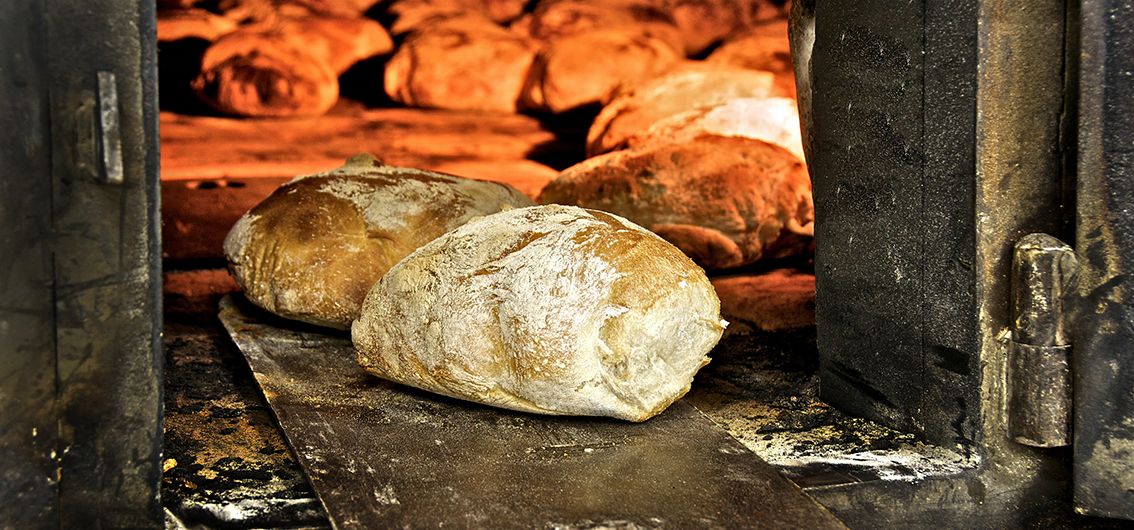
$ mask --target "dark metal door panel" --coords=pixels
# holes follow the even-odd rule
[[[19,0],[0,4],[0,142],[0,217],[4,222],[0,244],[0,470],[0,527],[127,528],[161,526],[159,496],[161,435],[159,263],[154,10],[152,3],[129,0]]]
[[[54,333],[52,315],[52,267],[48,236],[51,226],[49,203],[51,196],[48,104],[43,43],[42,1],[30,0],[0,1],[0,138],[0,500],[0,527],[33,528],[55,524],[57,490],[55,456],[57,445],[54,404],[55,384]]]
[[[816,209],[817,320],[823,398],[844,410],[920,434],[934,443],[972,445],[979,416],[979,373],[974,262],[974,166],[977,33],[976,2],[962,0],[913,2],[864,2],[839,0],[818,3],[815,12],[815,41],[811,57],[812,170]]]
[[[60,488],[61,520],[64,527],[125,527],[154,526],[161,523],[159,493],[161,436],[160,259],[158,220],[155,4],[128,0],[54,0],[46,4],[53,146],[56,312],[61,444],[69,449],[62,455]]]
[[[1074,327],[1074,409],[1075,507],[1080,513],[1134,519],[1134,276],[1134,166],[1134,3],[1129,0],[1084,0],[1082,4],[1080,111],[1078,183],[1078,226],[1077,247],[1082,265],[1079,289],[1082,303]]]

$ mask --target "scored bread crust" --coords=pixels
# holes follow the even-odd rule
[[[416,169],[387,166],[367,154],[353,157],[345,166],[326,173],[298,177],[280,188],[236,222],[226,238],[224,248],[233,275],[251,302],[282,317],[340,329],[349,329],[370,287],[396,262],[420,246],[475,217],[533,204],[526,196],[507,185],[474,180]]]
[[[805,160],[802,143],[798,110],[794,99],[773,97],[769,98],[735,98],[722,103],[677,114],[656,122],[645,131],[628,135],[624,142],[629,148],[649,142],[683,143],[704,134],[750,138],[773,143],[791,151],[801,161]]]
[[[697,370],[709,361],[706,355],[721,337],[720,303],[704,272],[672,245],[629,221],[607,213],[554,205],[512,210],[477,219],[440,237],[400,261],[371,291],[351,332],[361,366],[379,377],[444,395],[510,409],[546,414],[611,416],[636,422],[650,418],[686,393]]]
[[[629,137],[643,132],[656,122],[680,113],[725,102],[732,99],[746,97],[766,97],[771,94],[774,80],[772,73],[724,65],[707,64],[697,61],[687,61],[661,75],[636,83],[629,83],[619,87],[596,117],[587,134],[587,155],[592,156],[623,148]]]
[[[615,213],[643,226],[677,246],[706,269],[722,269],[746,265],[767,257],[783,257],[804,251],[813,236],[814,213],[809,177],[803,162],[788,150],[761,140],[702,134],[681,143],[656,142],[593,157],[565,170],[541,192],[539,203],[568,204]]]

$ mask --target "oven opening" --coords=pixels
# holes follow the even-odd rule
[[[529,202],[578,206],[614,213],[657,233],[705,270],[727,327],[682,400],[708,418],[705,428],[719,428],[806,491],[855,483],[919,480],[958,473],[977,464],[965,442],[933,446],[912,434],[842,412],[820,398],[815,322],[814,218],[788,40],[788,6],[776,0],[729,1],[707,0],[466,0],[221,1],[159,0],[158,14],[165,351],[165,415],[162,498],[168,517],[189,526],[241,527],[320,525],[336,510],[309,480],[319,448],[307,444],[307,433],[281,429],[281,410],[266,402],[258,375],[217,316],[220,305],[287,332],[345,334],[271,316],[245,299],[225,257],[225,239],[238,219],[296,177],[331,171],[363,152],[389,166],[415,168],[511,186]],[[392,488],[370,493],[389,506],[403,503]],[[416,400],[443,399],[421,392]],[[500,409],[501,418],[523,414]]]

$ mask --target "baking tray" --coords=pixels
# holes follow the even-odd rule
[[[679,401],[651,420],[636,424],[611,419],[542,416],[494,408],[434,395],[378,379],[364,372],[356,363],[348,335],[282,320],[252,306],[241,296],[227,296],[220,303],[220,319],[245,358],[335,528],[537,528],[562,529],[739,528],[846,528],[831,514],[688,403]]]

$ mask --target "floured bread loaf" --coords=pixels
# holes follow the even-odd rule
[[[635,83],[652,77],[669,68],[682,57],[663,41],[619,30],[595,30],[589,32],[559,38],[548,44],[540,51],[533,64],[523,91],[523,103],[528,108],[559,113],[606,100],[614,89],[624,83]]]
[[[242,217],[231,230],[223,244],[232,274],[252,302],[283,317],[345,330],[356,317],[367,291],[389,268],[418,247],[477,216],[492,214],[504,208],[530,206],[531,200],[509,186],[414,169],[387,166],[370,155],[358,155],[341,168],[325,173],[299,177],[284,185]]]
[[[705,268],[715,269],[730,268],[752,263],[766,257],[782,257],[803,251],[813,235],[813,208],[809,177],[803,162],[783,148],[763,141],[744,138],[702,135],[682,143],[651,143],[594,157],[567,169],[543,190],[538,202],[576,205],[616,213],[651,230],[675,245]]]
[[[594,120],[587,136],[587,155],[592,156],[624,147],[628,137],[645,131],[654,123],[676,114],[742,97],[768,97],[772,90],[774,76],[770,73],[723,65],[712,65],[689,61],[661,75],[638,83],[622,85]]]
[[[689,141],[696,137],[706,133],[722,136],[734,136],[763,140],[788,149],[802,161],[804,157],[800,128],[799,114],[794,100],[787,98],[739,98],[729,100],[723,103],[674,115],[657,122],[641,133],[628,136],[625,142],[630,147],[649,142],[679,143]]]
[[[475,220],[429,243],[398,263],[369,293],[352,333],[360,364],[376,376],[444,395],[511,409],[548,414],[609,416],[634,421],[649,419],[687,392],[696,371],[710,360],[705,356],[718,341],[726,323],[720,319],[719,302],[704,272],[667,242],[624,219],[609,214],[562,206],[543,206],[508,211]]]
[[[526,37],[498,26],[487,18],[469,15],[443,18],[426,22],[412,32],[388,63],[385,72],[385,90],[391,98],[406,105],[446,109],[514,112],[517,108],[523,86],[536,52],[533,44]]]

